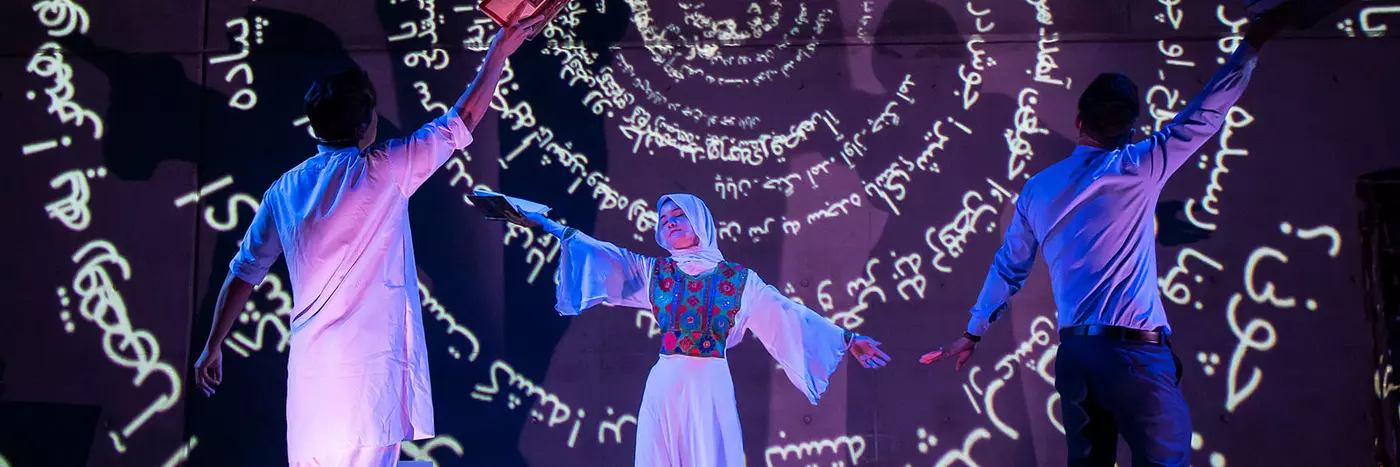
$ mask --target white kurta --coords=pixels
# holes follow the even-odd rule
[[[472,135],[455,112],[450,111],[407,137],[387,140],[361,151],[357,148],[332,149],[323,146],[320,153],[287,172],[268,189],[231,265],[232,274],[250,283],[260,283],[279,254],[286,254],[294,301],[288,375],[287,422],[288,457],[291,465],[314,465],[367,448],[397,445],[400,441],[432,437],[434,429],[428,362],[424,342],[413,247],[408,214],[409,196],[452,155],[453,151],[472,142]]]
[[[726,359],[663,354],[649,373],[638,418],[635,465],[649,467],[744,466],[741,431],[730,373]],[[844,330],[808,308],[789,299],[749,269],[742,294],[740,310],[726,340],[726,348],[739,344],[746,331],[753,332],[783,369],[791,382],[815,405],[828,386],[829,380],[849,346]],[[655,260],[575,231],[562,247],[557,310],[563,315],[573,315],[598,304],[651,309],[650,287]],[[714,270],[717,263],[705,260],[694,260],[680,263],[680,269],[696,277]]]

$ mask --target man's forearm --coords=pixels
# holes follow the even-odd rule
[[[210,335],[205,345],[206,349],[216,348],[221,345],[230,331],[234,321],[241,313],[256,286],[229,274],[222,286],[216,304]]]
[[[468,89],[454,105],[454,109],[461,118],[469,131],[473,131],[489,109],[508,54],[499,48],[500,36],[498,36],[487,53],[482,67]]]

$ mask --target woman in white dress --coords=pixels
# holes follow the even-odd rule
[[[725,260],[717,246],[717,233],[710,211],[698,197],[686,194],[672,194],[659,198],[656,242],[671,253],[665,258],[650,258],[593,238],[539,214],[527,213],[526,217],[563,241],[555,308],[562,315],[575,315],[597,304],[652,309],[662,333],[659,359],[648,376],[638,417],[635,465],[651,467],[744,466],[742,440],[732,381],[725,355],[726,349],[740,342],[746,330],[754,334],[783,368],[790,381],[815,405],[828,387],[829,378],[848,350],[870,369],[884,366],[889,359],[875,340],[844,330],[810,309],[789,299],[744,266]]]

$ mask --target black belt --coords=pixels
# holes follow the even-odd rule
[[[1082,325],[1065,328],[1059,331],[1062,340],[1067,337],[1078,337],[1101,336],[1133,342],[1156,344],[1163,344],[1167,342],[1165,333],[1160,331],[1149,331],[1116,326],[1098,325]]]

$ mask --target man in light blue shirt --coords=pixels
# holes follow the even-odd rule
[[[989,326],[1000,318],[1011,296],[1021,288],[1040,250],[1048,264],[1058,313],[1061,341],[1055,361],[1055,383],[1061,402],[1070,466],[1114,466],[1118,435],[1122,435],[1132,451],[1134,466],[1185,466],[1190,462],[1191,416],[1180,390],[1181,365],[1169,345],[1170,326],[1158,293],[1153,209],[1168,178],[1222,127],[1226,115],[1245,89],[1256,61],[1257,49],[1282,26],[1280,15],[1270,13],[1253,22],[1241,43],[1196,98],[1169,123],[1145,140],[1130,143],[1140,108],[1137,86],[1124,75],[1105,72],[1086,88],[1078,103],[1079,144],[1069,157],[1050,166],[1026,182],[1005,232],[1004,243],[995,256],[964,335],[950,345],[920,359],[927,364],[956,354],[960,370]]]

